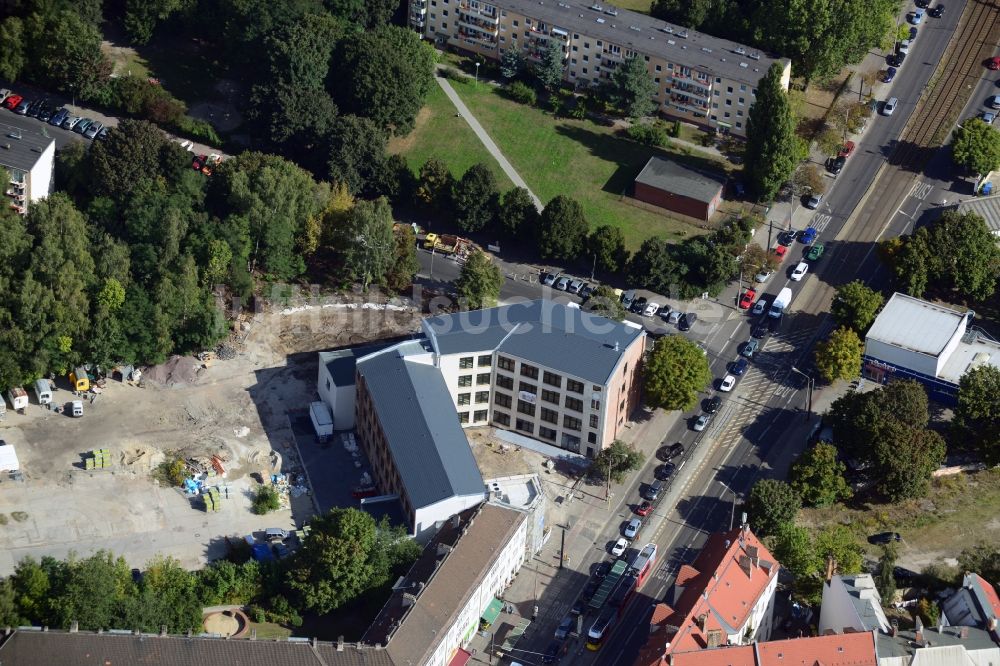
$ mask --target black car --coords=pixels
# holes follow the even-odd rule
[[[688,331],[697,319],[697,315],[694,313],[686,313],[681,316],[678,322],[678,326],[679,330],[684,331]]]
[[[633,313],[640,314],[642,313],[647,303],[647,299],[644,297],[640,297],[633,301],[630,309]]]
[[[654,473],[656,478],[662,480],[667,480],[676,472],[676,466],[672,463],[666,463],[657,467]]]
[[[751,337],[761,340],[767,337],[770,332],[769,323],[761,318],[753,328],[751,332]],[[770,320],[774,318],[766,317]]]
[[[716,395],[704,403],[703,408],[704,411],[710,414],[713,414],[717,412],[721,406],[722,400],[720,396]]]
[[[933,9],[928,12],[931,17],[937,18],[941,18],[945,11],[945,4],[939,4]]]
[[[541,660],[543,664],[551,664],[558,663],[559,659],[559,654],[563,644],[557,640],[553,640],[546,649]]]
[[[868,537],[868,542],[873,545],[886,544],[902,541],[899,533],[891,532],[882,532],[884,533],[875,534]]]
[[[915,0],[915,6],[919,8],[923,8],[926,9],[929,5],[929,0]]]
[[[594,570],[593,576],[598,579],[602,579],[606,577],[612,567],[612,563],[609,561],[603,561],[598,564]]]
[[[827,170],[834,175],[838,175],[842,170],[846,163],[846,158],[842,157],[838,157],[834,158],[830,158],[827,163]]]
[[[37,117],[40,121],[44,122],[48,122],[52,115],[54,110],[50,107],[48,103],[45,103],[39,110]]]
[[[668,459],[669,459],[683,455],[685,451],[685,448],[683,444],[678,442],[671,445],[667,449],[667,455]]]
[[[787,247],[791,246],[794,242],[796,238],[796,231],[784,231],[779,234],[777,238],[779,244],[783,246]]]
[[[901,52],[897,52],[888,56],[887,59],[888,64],[892,66],[897,68],[901,67],[906,58],[906,54]]]
[[[25,115],[29,117],[36,117],[43,106],[44,106],[45,102],[44,100],[36,100],[29,105],[26,111]]]

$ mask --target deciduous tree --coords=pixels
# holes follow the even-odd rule
[[[992,464],[1000,460],[1000,369],[992,365],[984,364],[967,371],[960,379],[957,405],[953,424],[956,432],[959,436],[974,443],[983,459]]]
[[[859,280],[855,280],[837,288],[831,307],[831,313],[839,325],[843,327],[849,327],[859,334],[866,332],[884,303],[884,298],[880,293],[872,289]]]
[[[371,192],[371,184],[384,163],[387,138],[385,131],[369,119],[351,115],[341,116],[334,121],[327,139],[329,146],[328,176],[332,181],[345,184],[350,192],[355,195]]]
[[[388,289],[397,292],[401,292],[411,285],[416,274],[421,269],[416,253],[416,236],[411,226],[403,224],[394,228],[394,237],[395,243],[393,264],[386,277],[386,285]]]
[[[815,354],[815,361],[817,369],[822,377],[829,382],[839,379],[853,379],[860,376],[863,345],[855,330],[845,327],[840,327],[832,332],[827,339],[817,344]]]
[[[784,481],[773,479],[762,479],[757,481],[751,489],[745,507],[749,515],[749,522],[755,534],[761,537],[778,533],[782,526],[793,522],[796,515],[801,506],[801,499],[791,486]]]
[[[625,240],[624,235],[620,228],[607,225],[601,225],[591,234],[588,241],[588,253],[594,257],[595,264],[600,270],[610,272],[618,272],[626,266],[629,258],[629,254],[625,247]]]
[[[522,234],[528,237],[534,237],[537,232],[537,225],[539,217],[538,211],[527,189],[515,186],[502,195],[500,203],[498,216],[501,229],[511,238],[515,238]]]
[[[609,96],[611,103],[624,112],[629,118],[636,119],[652,114],[657,105],[655,98],[658,87],[649,73],[644,58],[634,55],[612,71],[610,79]]]
[[[986,174],[1000,167],[1000,132],[977,117],[963,122],[955,131],[952,147],[953,158],[956,164],[975,174]]]
[[[588,235],[588,224],[579,202],[564,195],[558,195],[547,204],[540,217],[539,224],[539,249],[542,257],[565,260],[575,259],[581,254]]]
[[[478,163],[471,166],[453,187],[452,199],[456,215],[456,222],[461,229],[469,233],[492,228],[496,218],[499,201],[499,193],[493,172],[486,164]]]
[[[711,383],[712,377],[707,358],[696,344],[679,335],[668,335],[657,340],[644,367],[644,383],[647,403],[650,407],[671,410],[685,410],[695,406],[699,393]]]
[[[421,166],[417,181],[416,196],[419,202],[430,209],[442,210],[450,206],[450,198],[453,187],[453,177],[445,164],[439,160],[430,158]]]
[[[372,282],[384,286],[387,275],[393,266],[396,249],[396,242],[393,235],[393,225],[392,212],[387,200],[382,197],[375,201],[359,200],[353,207],[341,235],[342,239],[338,246],[343,254],[345,270],[351,279],[361,282],[365,291]]]
[[[685,280],[688,269],[687,265],[677,259],[672,245],[662,238],[653,237],[644,241],[629,263],[626,271],[631,283],[670,297],[677,297],[681,283]]]
[[[496,306],[504,279],[502,272],[489,255],[481,251],[476,251],[470,255],[463,266],[459,276],[455,282],[455,287],[464,307],[471,309],[481,309]]]
[[[793,465],[791,472],[791,485],[806,506],[821,507],[828,506],[851,497],[852,492],[844,477],[846,466],[838,460],[836,447],[820,441],[811,449],[804,453],[800,459]]]
[[[871,473],[877,492],[893,502],[922,497],[927,494],[932,474],[945,460],[946,448],[943,438],[936,431],[912,427],[899,421],[890,419],[883,422],[875,431],[874,448],[875,465]]]
[[[615,440],[610,447],[602,449],[595,457],[592,464],[592,468],[598,476],[605,479],[609,478],[616,483],[622,483],[628,473],[641,468],[645,458],[644,454],[637,450],[631,445],[625,443],[620,440]]]
[[[588,299],[586,303],[587,308],[592,312],[617,321],[623,321],[625,317],[626,312],[620,298],[617,296],[612,288],[606,285],[601,285],[596,288]]]
[[[792,173],[796,162],[794,123],[786,92],[781,82],[782,67],[775,62],[759,82],[756,98],[750,108],[747,124],[747,141],[744,171],[749,188],[760,201],[771,201],[780,187]]]

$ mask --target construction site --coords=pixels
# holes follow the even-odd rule
[[[0,439],[16,449],[20,470],[0,479],[0,530],[7,546],[0,555],[0,576],[9,575],[22,557],[88,555],[103,548],[125,557],[132,567],[141,567],[156,554],[169,555],[191,569],[225,555],[228,542],[267,528],[296,529],[307,523],[317,510],[311,483],[289,424],[288,411],[305,408],[315,399],[316,351],[412,333],[419,328],[420,312],[407,304],[309,300],[296,305],[270,309],[234,323],[234,333],[222,346],[195,356],[178,356],[134,374],[113,373],[85,394],[64,382],[56,382],[51,401],[59,405],[82,400],[86,411],[79,419],[31,401],[22,412],[8,412],[0,423]],[[263,516],[252,514],[251,500],[262,485],[275,485],[282,508]]]

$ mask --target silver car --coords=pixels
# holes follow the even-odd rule
[[[79,116],[75,116],[71,115],[65,119],[61,125],[62,129],[71,130],[83,119]]]
[[[83,134],[86,138],[90,139],[94,139],[99,132],[103,129],[103,123],[95,121],[89,125],[86,129]]]

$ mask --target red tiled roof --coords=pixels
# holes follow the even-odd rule
[[[693,567],[687,564],[683,564],[680,568],[675,579],[675,584],[682,587],[686,586],[690,581],[700,576],[700,572]]]
[[[654,606],[652,618],[650,619],[651,624],[659,624],[675,613],[675,611],[668,605],[664,603],[659,603]]]
[[[691,651],[672,655],[670,659],[670,666],[756,666],[754,649],[753,645],[748,645]]]
[[[993,613],[996,617],[1000,618],[1000,596],[998,596],[996,589],[987,581],[978,574],[973,573],[973,575],[980,586],[984,595],[989,603]]]
[[[813,666],[819,664],[823,666],[878,666],[875,648],[875,639],[871,632],[852,633],[800,638],[761,643],[756,645],[758,660],[757,666]]]

